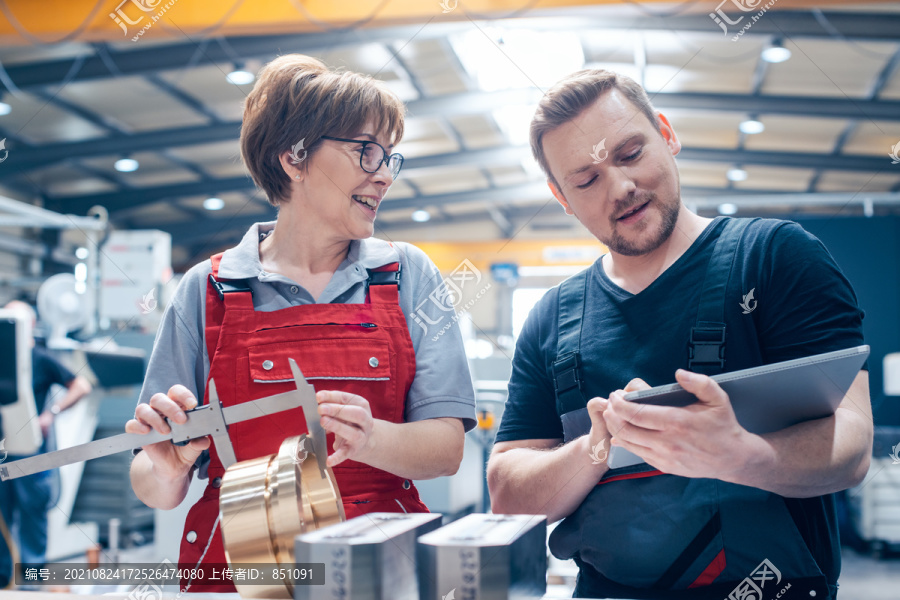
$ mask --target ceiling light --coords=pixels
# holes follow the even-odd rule
[[[236,67],[234,70],[226,75],[227,82],[237,85],[244,85],[252,83],[255,79],[255,75],[252,73],[243,69],[243,67]]]
[[[748,175],[747,171],[743,169],[738,168],[734,168],[728,170],[726,175],[729,181],[735,182],[744,181],[747,179]]]
[[[9,114],[11,111],[11,105],[8,104],[4,102],[0,101],[0,116]]]
[[[211,197],[206,199],[203,203],[203,207],[207,210],[214,211],[220,210],[224,207],[225,203],[221,198]]]
[[[534,178],[545,178],[543,171],[535,159],[530,154],[521,160],[521,165],[526,174]]]
[[[79,259],[82,260],[86,259],[88,257],[89,253],[88,249],[83,247],[78,247],[75,252],[75,256]]]
[[[718,211],[720,214],[728,216],[736,214],[738,211],[738,206],[732,203],[723,203],[718,206]]]
[[[511,30],[494,27],[480,27],[464,33],[451,35],[449,39],[452,47],[466,71],[477,83],[481,90],[488,91],[521,88],[550,87],[566,75],[583,68],[584,55],[580,37],[567,31],[538,31],[522,29]]]
[[[136,171],[139,167],[138,161],[130,158],[123,158],[115,161],[114,167],[117,171],[122,172],[131,172]]]
[[[492,111],[492,115],[501,131],[505,134],[510,144],[515,145],[524,145],[528,143],[531,122],[537,109],[537,105],[513,105]]]
[[[750,119],[751,120],[746,120],[740,123],[739,128],[742,133],[750,135],[760,133],[764,131],[765,127],[761,121]]]
[[[426,210],[421,210],[421,209],[413,212],[411,216],[412,220],[416,222],[425,222],[429,221],[431,217],[430,213]]]
[[[773,45],[775,46],[768,47],[763,50],[760,57],[765,61],[771,63],[779,63],[784,62],[791,58],[792,54],[790,50],[780,45]]]

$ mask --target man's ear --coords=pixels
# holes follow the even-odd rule
[[[554,196],[564,209],[566,214],[573,215],[574,213],[571,209],[567,201],[561,192],[556,184],[552,181],[548,179],[547,184],[551,191]]]
[[[670,149],[673,156],[678,154],[680,151],[682,146],[676,135],[672,126],[666,116],[662,113],[658,113],[660,132]]]

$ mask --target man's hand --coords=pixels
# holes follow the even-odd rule
[[[51,426],[54,420],[54,415],[49,412],[42,412],[38,417],[38,421],[42,434],[42,438],[46,440],[50,432]]]
[[[642,380],[633,380],[625,390],[618,390],[610,395],[610,404],[604,415],[613,437],[612,444],[622,447],[638,455],[662,472],[688,477],[702,477],[729,480],[759,453],[759,444],[766,444],[760,437],[750,434],[738,424],[729,397],[714,380],[707,376],[678,369],[676,379],[683,388],[697,397],[699,401],[686,407],[666,407],[634,403],[624,400],[624,393],[650,387]]]
[[[609,404],[607,399],[601,398],[593,398],[587,404],[587,409],[591,420],[592,426],[588,438],[588,442],[590,449],[590,456],[594,465],[605,465],[610,447],[610,436],[604,415],[604,412],[607,408]]]

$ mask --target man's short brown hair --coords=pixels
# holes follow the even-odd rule
[[[269,202],[275,206],[288,198],[290,179],[281,166],[279,158],[283,152],[289,151],[301,141],[308,158],[316,151],[321,136],[348,137],[358,134],[370,120],[378,130],[371,133],[386,136],[391,144],[396,144],[403,136],[405,106],[383,83],[370,77],[347,71],[334,71],[315,58],[298,54],[291,54],[276,58],[261,69],[256,84],[245,102],[240,140],[242,158],[254,181],[265,193]],[[307,168],[305,160],[299,167]]]
[[[586,69],[573,73],[556,83],[541,99],[530,126],[530,143],[534,157],[551,182],[559,188],[558,184],[552,174],[542,146],[542,139],[545,134],[574,119],[598,99],[604,93],[612,89],[618,90],[637,108],[642,112],[659,132],[660,128],[657,113],[643,87],[631,78],[606,69]]]

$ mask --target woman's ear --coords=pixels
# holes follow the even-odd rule
[[[298,181],[304,179],[306,172],[304,163],[307,156],[306,151],[301,151],[299,156],[295,155],[293,151],[283,151],[279,157],[279,161],[284,172],[290,179]]]

